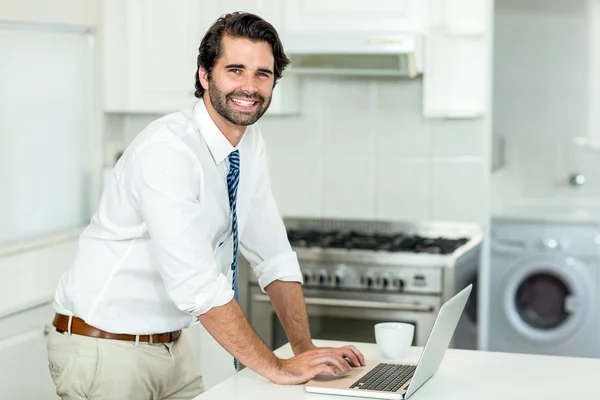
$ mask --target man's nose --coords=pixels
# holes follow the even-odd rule
[[[241,90],[248,96],[254,96],[258,91],[258,87],[256,78],[252,75],[248,74],[241,87]]]

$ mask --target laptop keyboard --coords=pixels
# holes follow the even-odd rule
[[[417,366],[380,363],[368,373],[350,386],[352,388],[372,390],[394,392],[398,391],[406,382],[411,379]]]

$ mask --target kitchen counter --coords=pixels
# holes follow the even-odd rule
[[[600,208],[596,207],[570,206],[532,206],[516,207],[492,211],[491,219],[511,220],[529,222],[560,223],[571,223],[600,224]]]
[[[600,370],[600,359],[557,357],[449,349],[437,373],[409,399],[422,400],[491,400],[498,399],[525,400],[542,399],[546,400],[583,399],[600,399],[600,380],[597,375]],[[268,400],[333,399],[340,400],[353,397],[320,395],[305,393],[302,385],[292,386],[276,385],[248,369],[244,369],[194,399],[195,400],[221,400],[225,399],[246,400]],[[375,344],[353,343],[368,359],[380,359],[379,353]],[[403,362],[416,362],[422,349],[417,347],[412,347]],[[292,354],[290,346],[287,344],[274,352],[281,358],[289,358]],[[341,346],[349,343],[315,340],[316,346]]]

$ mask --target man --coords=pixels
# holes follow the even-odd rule
[[[288,63],[276,31],[270,24],[253,14],[233,13],[216,20],[200,44],[196,77],[196,96],[200,100],[190,108],[158,119],[141,132],[124,152],[101,198],[100,206],[81,237],[74,265],[60,279],[54,302],[56,313],[48,347],[51,374],[62,399],[191,399],[203,391],[202,382],[188,344],[181,336],[181,330],[200,321],[212,336],[238,361],[277,384],[301,384],[321,373],[337,374],[351,369],[347,359],[354,365],[364,365],[363,355],[352,346],[340,348],[317,348],[311,343],[297,259],[289,243],[270,188],[264,142],[255,123],[269,107],[274,86]],[[296,355],[288,360],[278,359],[253,331],[236,301],[238,246],[250,262],[264,291],[269,295]]]

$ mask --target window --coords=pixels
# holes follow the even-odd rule
[[[94,112],[94,42],[90,31],[83,28],[5,23],[0,26],[0,243],[7,243],[41,236],[86,224],[91,214],[92,201],[99,185],[99,166],[101,162],[101,144]]]

